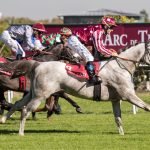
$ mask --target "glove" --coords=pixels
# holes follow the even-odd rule
[[[117,52],[112,52],[112,56],[115,57],[119,56],[118,55]]]

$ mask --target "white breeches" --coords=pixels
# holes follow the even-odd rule
[[[92,55],[84,45],[80,42],[76,36],[73,35],[69,37],[68,42],[68,47],[70,48],[79,54],[86,62],[91,61],[95,60],[94,59],[94,57]]]
[[[0,41],[1,39],[10,49],[11,47],[11,49],[13,52],[14,53],[17,55],[17,54],[21,54],[23,58],[24,56],[25,58],[25,53],[20,44],[10,36],[9,32],[6,30],[7,31],[3,31],[0,37]]]

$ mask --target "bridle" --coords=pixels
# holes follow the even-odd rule
[[[145,64],[149,65],[146,61],[146,56],[150,63],[150,41],[149,41],[145,43],[145,52],[142,59],[142,62],[147,63]]]

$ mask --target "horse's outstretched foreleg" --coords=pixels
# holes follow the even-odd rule
[[[144,109],[146,111],[150,111],[150,105],[147,103],[146,103],[137,96],[136,95],[134,92],[128,91],[130,92],[126,92],[126,96],[125,99],[127,100],[131,103],[135,105],[140,108]]]
[[[124,131],[122,125],[121,113],[120,102],[121,101],[112,101],[113,113],[114,113],[115,121],[117,125],[118,129],[120,135],[124,135]]]

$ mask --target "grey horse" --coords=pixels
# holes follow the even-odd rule
[[[117,57],[111,61],[107,61],[101,62],[101,69],[98,74],[101,78],[103,82],[102,81],[101,88],[101,100],[106,101],[111,101],[112,103],[113,111],[116,123],[118,128],[119,134],[124,135],[124,132],[122,124],[121,115],[120,100],[124,100],[129,102],[147,111],[150,111],[150,105],[141,100],[136,94],[134,89],[134,85],[132,80],[132,76],[136,68],[136,64],[143,61],[150,66],[150,42],[146,43],[140,43],[120,53],[118,59]],[[53,62],[42,62],[36,67],[32,70],[31,74],[31,85],[30,92],[22,99],[14,104],[10,111],[0,119],[0,123],[5,123],[8,118],[18,109],[22,108],[21,120],[20,124],[19,135],[24,135],[24,128],[26,119],[32,111],[36,110],[43,100],[49,98],[50,95],[63,89],[69,93],[76,96],[83,97],[83,96],[89,99],[93,99],[93,89],[94,87],[87,82],[83,81],[83,82],[67,74],[65,68],[66,64],[62,62],[51,61]]]

